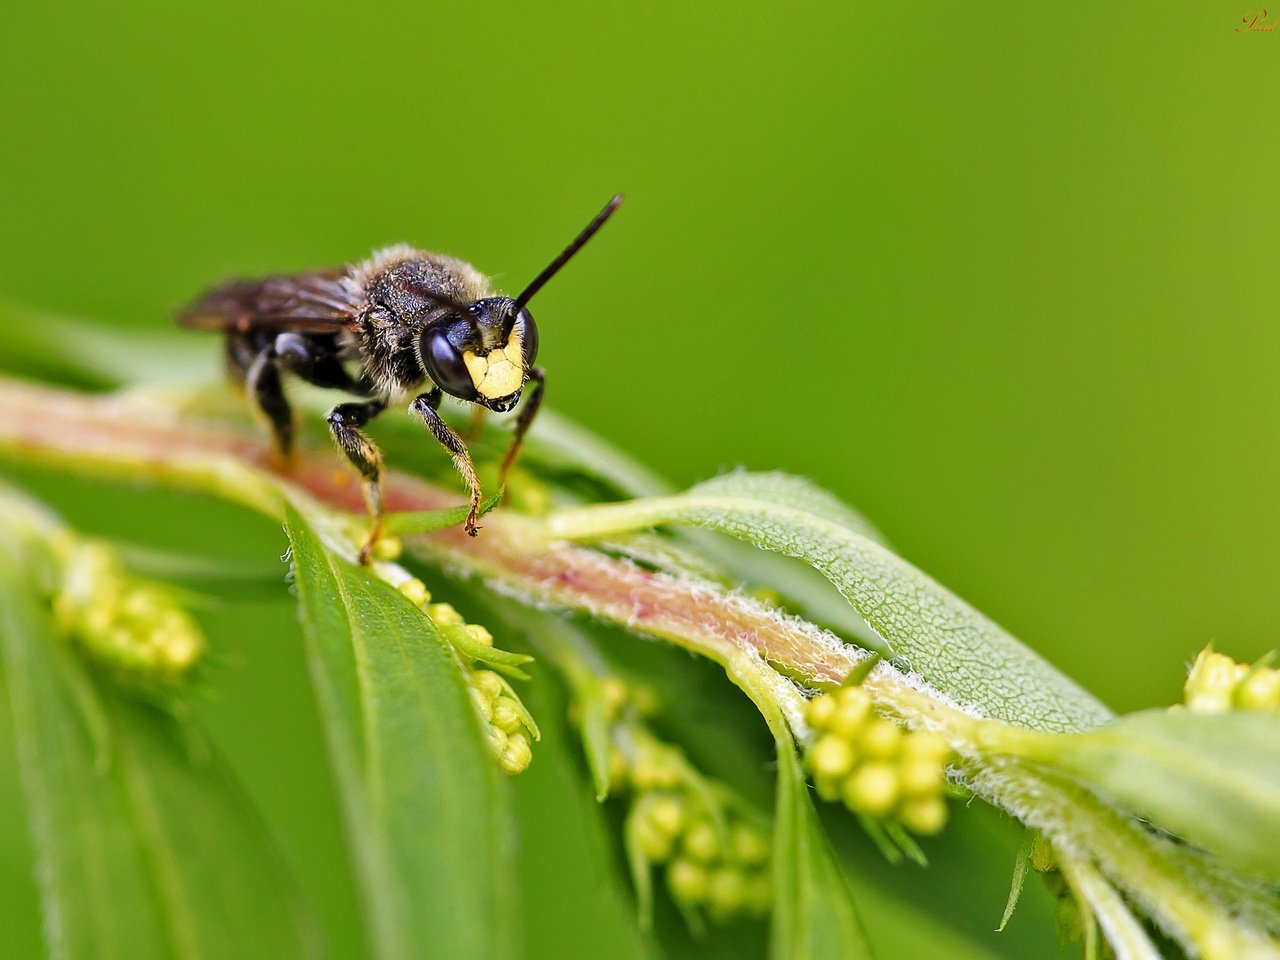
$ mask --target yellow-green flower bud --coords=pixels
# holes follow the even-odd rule
[[[509,734],[514,734],[523,727],[523,718],[521,710],[511,698],[506,696],[499,696],[492,701],[491,722],[496,726]]]
[[[690,857],[703,863],[710,863],[718,858],[720,854],[720,842],[715,827],[708,820],[699,820],[691,826],[684,836],[684,848]]]
[[[895,806],[900,794],[900,781],[894,765],[882,762],[872,762],[862,766],[843,782],[843,800],[851,809],[875,817],[883,817]]]
[[[837,709],[829,728],[836,733],[851,739],[857,736],[867,723],[872,711],[872,703],[870,697],[861,689],[854,687],[844,687],[836,695]]]
[[[411,578],[400,583],[397,589],[416,606],[422,607],[430,601],[431,595],[421,580],[416,578]]]
[[[905,827],[915,833],[926,835],[936,834],[945,826],[947,819],[947,807],[941,796],[936,794],[929,796],[920,796],[907,799],[898,812],[898,818]]]
[[[472,672],[471,679],[472,686],[483,693],[491,700],[505,693],[505,683],[494,671],[486,670],[477,670]]]
[[[528,768],[532,758],[532,749],[527,737],[522,733],[511,733],[507,739],[506,745],[499,758],[500,765],[505,772],[512,775],[517,774]]]
[[[493,637],[489,630],[480,624],[467,624],[465,629],[468,635],[478,643],[487,646],[493,647]]]
[[[1232,696],[1237,684],[1248,670],[1245,666],[1237,663],[1228,656],[1206,649],[1197,656],[1184,687],[1185,703],[1191,709],[1199,712],[1210,713],[1226,712],[1232,708]]]
[[[897,756],[901,750],[904,737],[902,729],[891,721],[881,718],[875,718],[866,725],[859,738],[859,745],[868,757],[886,759],[891,759]]]
[[[675,899],[690,905],[695,905],[705,901],[709,895],[710,880],[708,872],[704,866],[684,857],[678,857],[671,862],[667,875],[668,886]]]
[[[824,694],[816,697],[809,701],[805,709],[805,716],[808,723],[816,730],[820,731],[828,729],[834,720],[838,707],[834,696]]]
[[[809,762],[816,778],[829,779],[841,779],[852,770],[856,759],[853,747],[848,739],[835,734],[826,734],[818,739],[809,752]]]
[[[646,813],[647,821],[664,834],[673,838],[679,834],[685,822],[685,814],[684,805],[673,795],[653,795],[647,806]]]
[[[372,553],[374,558],[384,561],[393,561],[399,558],[403,551],[402,541],[396,536],[389,534],[385,534],[377,539],[372,546]]]
[[[768,860],[770,851],[769,839],[757,830],[742,823],[736,823],[731,828],[731,834],[734,856],[742,863],[754,866],[762,865]]]
[[[904,759],[899,769],[903,791],[910,795],[926,795],[939,793],[945,781],[944,769],[940,763],[924,758],[909,757]]]
[[[748,892],[746,879],[740,870],[728,867],[723,867],[712,871],[710,878],[708,900],[714,914],[720,919],[726,919],[743,910],[747,905]]]
[[[606,716],[611,719],[615,717],[627,699],[627,689],[624,683],[616,678],[608,677],[601,682],[600,693],[605,706]]]
[[[634,787],[639,791],[669,789],[675,788],[679,781],[679,770],[666,753],[659,750],[644,750],[633,762],[630,772]]]
[[[1235,693],[1235,700],[1238,707],[1245,710],[1274,711],[1280,710],[1280,671],[1264,667],[1253,670],[1240,684]]]
[[[463,618],[451,604],[445,603],[435,603],[428,606],[426,611],[432,620],[441,627],[456,626],[462,626],[466,623]]]

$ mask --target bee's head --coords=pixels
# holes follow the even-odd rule
[[[538,346],[537,328],[529,311],[509,297],[488,297],[468,303],[465,310],[447,314],[431,323],[419,339],[419,357],[424,371],[445,392],[460,399],[479,403],[496,412],[509,411],[519,400],[522,387],[536,357]]]
[[[568,247],[539,274],[517,297],[487,297],[464,304],[433,295],[432,300],[446,312],[427,326],[418,341],[418,355],[423,370],[442,390],[459,399],[479,403],[496,412],[509,411],[519,400],[522,387],[528,377],[538,349],[538,332],[526,304],[581,248],[611,216],[624,197],[616,194]]]

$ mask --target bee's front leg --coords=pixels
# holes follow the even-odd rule
[[[504,457],[500,471],[500,483],[505,485],[508,474],[515,462],[525,436],[541,404],[545,388],[545,371],[536,367],[529,370],[527,376],[532,385],[529,389],[522,409],[517,418],[512,443]]]
[[[462,440],[436,412],[443,395],[439,387],[420,395],[410,404],[410,412],[418,415],[449,454],[467,486],[470,497],[470,511],[463,527],[469,535],[475,536],[479,528],[476,523],[481,496],[480,483],[468,451]]]
[[[366,482],[365,491],[373,525],[360,550],[359,558],[360,564],[367,564],[373,547],[381,533],[383,510],[380,482],[381,454],[373,443],[360,429],[387,407],[384,400],[376,399],[370,401],[341,404],[330,412],[327,419],[334,440],[347,458],[357,469]]]

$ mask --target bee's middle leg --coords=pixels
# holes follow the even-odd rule
[[[418,415],[449,454],[467,486],[470,497],[470,510],[463,527],[469,535],[476,536],[478,529],[476,522],[481,496],[481,488],[474,466],[464,442],[436,412],[442,397],[442,392],[437,388],[416,397],[410,406],[410,411]]]
[[[256,353],[244,374],[245,386],[253,397],[256,404],[269,421],[278,453],[284,462],[288,463],[292,455],[295,441],[296,427],[293,412],[285,395],[282,382],[280,361],[272,346],[267,346]]]
[[[329,414],[327,420],[333,438],[345,456],[357,469],[365,481],[365,494],[373,522],[370,532],[360,550],[360,563],[367,563],[374,543],[380,537],[384,510],[380,485],[381,455],[377,447],[360,429],[386,408],[386,401],[379,399],[363,402],[346,403],[337,406]]]

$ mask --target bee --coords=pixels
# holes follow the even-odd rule
[[[232,282],[211,289],[176,317],[181,326],[224,333],[228,374],[242,386],[269,423],[276,447],[287,463],[295,444],[295,420],[283,387],[287,376],[353,395],[357,400],[336,405],[326,418],[337,447],[362,476],[373,524],[359,555],[365,563],[381,530],[383,503],[380,486],[382,456],[362,429],[395,400],[412,396],[409,407],[447,451],[469,490],[470,506],[464,529],[474,537],[482,489],[464,440],[436,412],[445,394],[476,406],[478,411],[510,412],[527,393],[499,473],[503,484],[544,396],[545,374],[535,363],[539,342],[536,324],[526,305],[605,223],[624,199],[615,195],[569,245],[515,298],[496,294],[489,279],[461,260],[400,245],[381,250],[365,261],[337,268]]]

